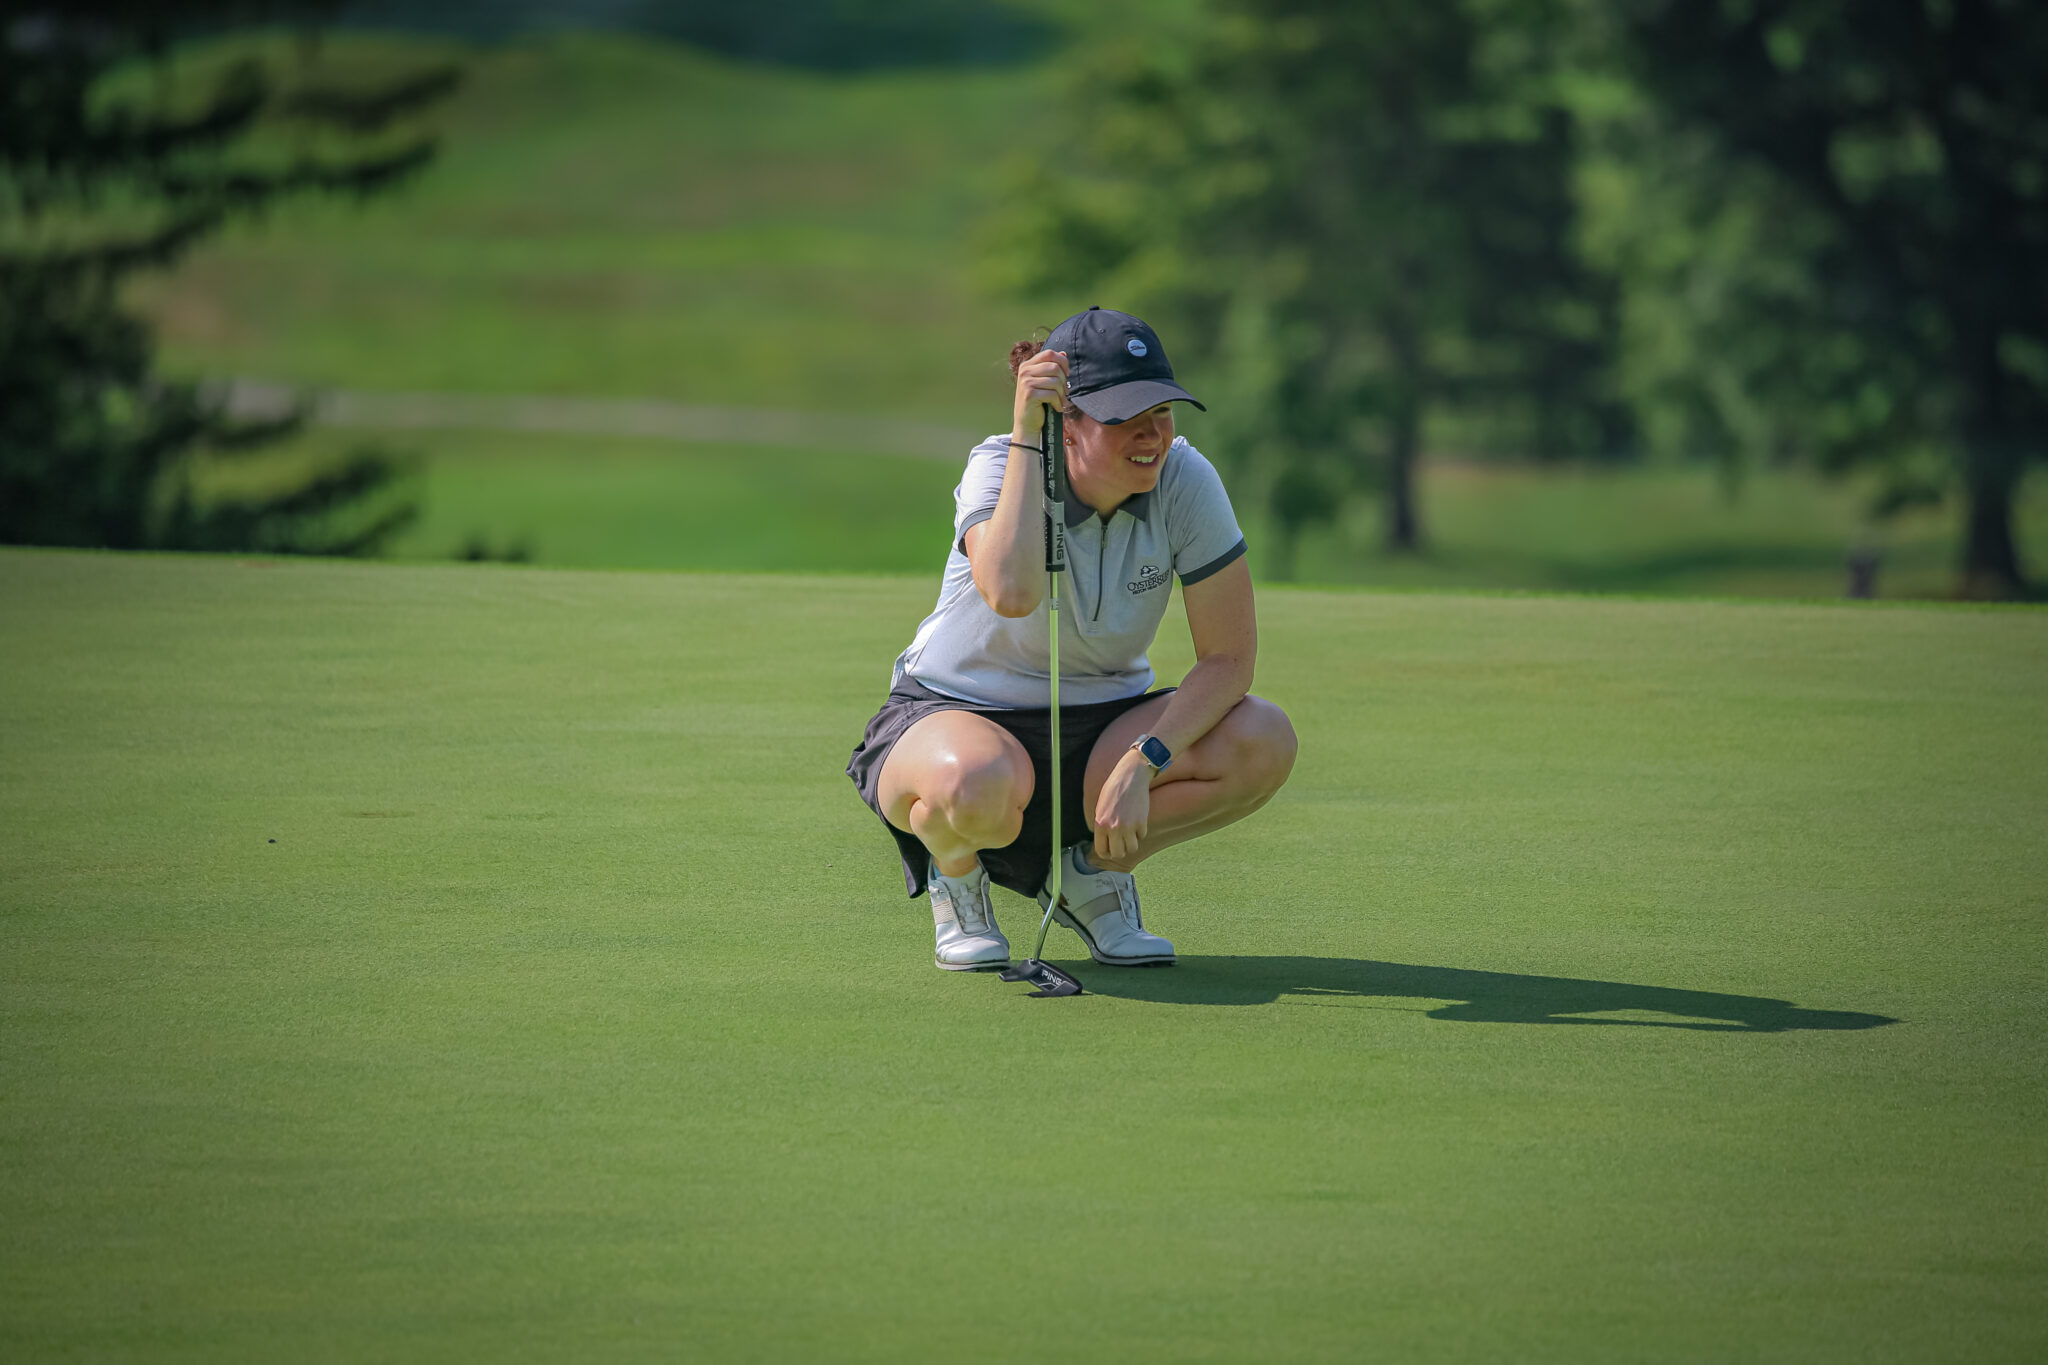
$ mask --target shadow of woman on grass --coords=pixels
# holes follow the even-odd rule
[[[1475,1022],[1654,1027],[1730,1032],[1774,1033],[1795,1030],[1861,1030],[1899,1022],[1883,1015],[1804,1008],[1779,999],[1646,985],[1493,972],[1353,959],[1275,956],[1183,956],[1173,968],[1156,970],[1113,969],[1082,962],[1073,965],[1088,990],[1105,996],[1172,1004],[1244,1006],[1276,1003],[1284,997],[1297,1004],[1336,1004],[1363,1000],[1367,1007],[1416,1009],[1435,1019]]]

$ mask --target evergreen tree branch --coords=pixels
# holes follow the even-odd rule
[[[358,134],[378,133],[396,120],[410,115],[451,95],[463,79],[460,67],[448,64],[423,71],[375,90],[361,90],[335,85],[316,85],[301,87],[281,101],[284,114]]]

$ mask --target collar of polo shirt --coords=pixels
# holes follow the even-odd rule
[[[1119,504],[1115,511],[1128,513],[1139,521],[1149,521],[1149,512],[1156,490],[1149,490],[1131,495]],[[1065,523],[1068,529],[1076,528],[1090,516],[1095,515],[1094,509],[1070,492],[1065,507]]]

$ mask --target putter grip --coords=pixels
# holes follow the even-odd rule
[[[1063,445],[1063,416],[1048,405],[1042,429],[1044,496],[1046,507],[1046,569],[1048,573],[1062,572],[1066,567],[1064,504],[1069,493]]]

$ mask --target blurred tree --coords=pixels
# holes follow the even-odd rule
[[[218,68],[199,99],[181,99],[170,69],[171,43],[191,32],[264,17],[318,17],[322,6],[186,0],[66,0],[61,4],[13,4],[0,11],[0,503],[0,542],[130,548],[234,549],[347,554],[366,552],[414,514],[407,504],[362,513],[360,504],[392,483],[400,467],[391,456],[366,449],[268,495],[200,499],[192,489],[192,465],[203,452],[247,453],[289,433],[301,416],[246,422],[228,416],[219,397],[154,375],[148,329],[122,306],[121,284],[138,271],[163,268],[234,217],[253,215],[287,197],[316,193],[374,194],[422,167],[434,153],[432,139],[403,132],[401,120],[453,88],[454,69],[421,70],[395,82],[361,87],[307,79],[288,86],[252,58]]]
[[[1737,381],[1701,405],[1724,413],[1798,414],[1784,423],[1831,468],[1877,465],[1887,474],[1877,512],[1961,490],[1964,502],[1960,592],[1971,597],[2015,598],[2028,592],[2013,532],[2013,503],[2028,460],[2048,454],[2048,8],[2028,0],[1737,0],[1720,4],[1639,0],[1623,10],[1626,47],[1642,87],[1684,134],[1699,134],[1729,158],[1720,181],[1739,185],[1745,232],[1772,258],[1727,273],[1744,287],[1718,300],[1727,346],[1763,339],[1751,352],[1754,383]],[[1934,452],[1947,455],[1944,474],[1929,467]],[[1700,279],[1694,262],[1673,272]]]
[[[1398,0],[1217,0],[1180,31],[1155,29],[1075,59],[1065,104],[1068,145],[1020,171],[1011,203],[993,225],[992,255],[1013,288],[1070,297],[1083,288],[1170,320],[1177,346],[1205,367],[1226,451],[1264,476],[1284,575],[1299,530],[1334,515],[1348,489],[1377,486],[1385,498],[1387,547],[1411,552],[1423,539],[1414,481],[1427,416],[1436,403],[1514,414],[1520,445],[1545,455],[1612,453],[1632,439],[1623,406],[1604,390],[1616,322],[1614,288],[1580,264],[1572,182],[1576,130],[1559,89],[1564,12],[1542,0]]]
[[[338,6],[340,21],[354,25],[448,34],[478,41],[496,41],[523,34],[569,29],[633,32],[681,41],[746,60],[836,71],[925,66],[998,65],[1039,57],[1052,47],[1059,30],[1036,10],[990,0],[703,0],[346,0]]]
[[[1589,76],[1576,96],[1586,134],[1579,172],[1584,247],[1596,271],[1620,283],[1616,387],[1635,413],[1646,453],[1716,462],[1732,495],[1753,462],[1783,463],[1820,446],[1818,406],[1803,400],[1818,378],[1807,371],[1825,359],[1807,323],[1816,290],[1807,259],[1827,235],[1827,226],[1762,171],[1732,158],[1695,131],[1674,127],[1642,92],[1610,70]]]
[[[783,0],[768,6],[753,0],[640,0],[632,16],[634,27],[656,35],[684,40],[747,59],[779,62],[827,70],[856,70],[898,66],[1000,64],[1038,57],[1051,48],[1056,29],[1027,10],[988,0]]]

